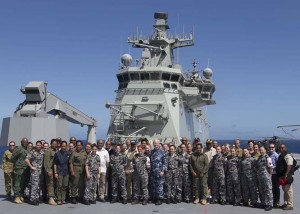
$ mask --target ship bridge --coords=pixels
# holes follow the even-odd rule
[[[154,17],[157,22],[153,25],[155,33],[149,37],[145,39],[140,36],[132,36],[128,38],[128,42],[135,48],[142,48],[142,53],[141,58],[135,61],[135,65],[133,65],[132,58],[129,54],[124,54],[121,58],[121,63],[117,75],[119,85],[116,91],[116,98],[114,104],[107,103],[106,107],[110,109],[111,115],[111,120],[107,138],[120,142],[127,138],[138,138],[142,137],[155,138],[161,138],[163,142],[172,141],[179,141],[180,136],[186,136],[190,138],[199,137],[205,140],[208,136],[204,130],[208,127],[205,115],[201,108],[204,106],[216,104],[212,97],[216,87],[212,81],[212,71],[209,67],[202,71],[202,76],[196,68],[197,64],[195,60],[193,63],[194,68],[190,75],[184,73],[182,66],[174,63],[173,49],[195,45],[192,32],[189,36],[168,36],[167,31],[169,28],[167,21],[168,15],[164,13],[155,13]]]

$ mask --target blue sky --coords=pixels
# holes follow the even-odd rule
[[[152,33],[153,15],[155,11],[168,12],[171,32],[182,32],[182,25],[188,34],[195,25],[195,47],[180,49],[179,59],[185,70],[191,70],[191,63],[195,57],[202,69],[206,67],[208,59],[214,72],[213,79],[217,89],[214,95],[217,104],[207,108],[211,137],[215,139],[251,138],[276,135],[287,136],[280,130],[276,129],[276,125],[289,124],[300,124],[299,108],[300,76],[300,22],[300,1],[263,0],[244,1],[236,0],[186,1],[140,0],[113,1],[103,0],[99,1],[67,0],[25,0],[2,0],[0,4],[0,99],[0,118],[9,117],[24,98],[18,90],[32,80],[44,80],[48,81],[50,91],[98,120],[97,137],[105,137],[109,121],[109,112],[104,106],[106,101],[113,102],[117,85],[116,73],[121,54],[130,52],[134,59],[140,57],[140,49],[132,49],[127,43],[127,37],[136,31],[137,27],[145,35]],[[71,134],[85,139],[86,129],[71,124]],[[300,133],[294,132],[295,137],[299,137]]]

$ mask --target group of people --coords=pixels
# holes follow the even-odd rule
[[[185,136],[181,141],[181,145],[176,147],[173,142],[162,144],[158,138],[151,142],[145,138],[138,141],[128,139],[122,145],[109,141],[98,140],[96,144],[87,143],[85,146],[81,141],[71,137],[69,142],[58,139],[52,139],[50,145],[44,141],[37,141],[34,147],[27,138],[23,138],[19,147],[15,148],[15,142],[9,142],[9,149],[4,153],[2,165],[4,172],[7,198],[11,200],[13,188],[15,203],[22,204],[27,195],[31,204],[36,205],[40,204],[40,197],[51,205],[60,205],[69,202],[74,204],[81,202],[86,205],[95,204],[97,199],[102,202],[109,201],[114,204],[119,201],[125,204],[129,201],[133,204],[141,203],[145,205],[150,201],[157,205],[184,202],[198,204],[214,203],[260,207],[268,211],[275,207],[279,207],[280,197],[279,183],[284,191],[284,203],[281,207],[285,210],[293,210],[292,170],[293,158],[283,143],[279,145],[279,155],[275,149],[275,145],[271,143],[268,148],[253,141],[249,141],[247,148],[240,148],[240,140],[235,140],[234,145],[219,145],[217,141],[207,140],[205,148],[197,137],[191,144]],[[26,188],[29,193],[26,195]]]

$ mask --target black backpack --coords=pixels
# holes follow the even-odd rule
[[[294,172],[298,170],[299,168],[299,164],[297,167],[297,161],[292,155],[293,160],[293,164],[291,169],[290,172],[293,176]]]
[[[279,156],[276,167],[276,171],[279,177],[280,175],[280,177],[284,176],[285,171],[287,166],[285,161],[284,158],[286,154],[290,154],[291,153],[287,153],[283,155],[281,155]],[[297,162],[293,156],[291,155],[293,159],[293,164],[289,173],[290,175],[294,175],[294,172],[299,169],[299,166],[297,166]]]

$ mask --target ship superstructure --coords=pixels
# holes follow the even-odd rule
[[[13,115],[13,117],[8,117],[3,119],[0,142],[0,146],[7,146],[10,141],[15,141],[18,146],[22,138],[26,137],[29,141],[34,142],[42,139],[47,142],[51,142],[51,139],[59,137],[64,140],[69,139],[69,133],[68,122],[79,124],[82,126],[86,125],[88,127],[87,142],[96,143],[96,133],[97,121],[93,118],[89,116],[55,95],[47,91],[48,82],[42,81],[31,81],[26,86],[21,89],[21,91],[26,97],[24,101],[20,103]]]
[[[107,103],[106,107],[110,109],[111,117],[107,138],[121,143],[124,139],[146,137],[149,139],[159,138],[164,143],[172,141],[176,143],[184,136],[192,139],[198,136],[202,141],[208,139],[208,124],[205,113],[205,106],[215,104],[212,96],[215,90],[215,86],[212,81],[212,70],[209,68],[203,69],[202,77],[197,69],[197,61],[193,63],[193,70],[189,76],[185,75],[181,65],[174,63],[174,49],[194,45],[193,33],[187,36],[180,37],[171,37],[166,34],[169,27],[167,23],[168,14],[164,13],[155,13],[154,17],[156,21],[154,25],[154,34],[147,39],[142,39],[137,36],[129,37],[128,42],[135,48],[142,48],[142,54],[141,59],[135,61],[135,66],[133,66],[132,57],[128,54],[124,54],[121,58],[122,63],[117,74],[119,85],[116,91],[116,98],[114,104]]]

